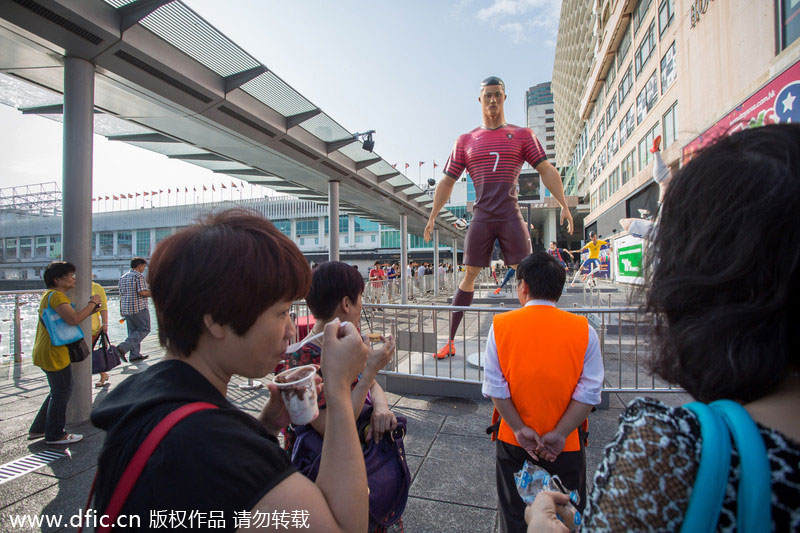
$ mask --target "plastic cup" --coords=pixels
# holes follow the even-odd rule
[[[273,381],[280,391],[285,405],[288,411],[292,425],[305,425],[316,419],[319,413],[315,380],[316,370],[315,365],[306,365],[283,371],[277,375]]]

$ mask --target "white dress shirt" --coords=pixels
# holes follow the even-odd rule
[[[598,405],[601,401],[601,392],[604,376],[604,370],[598,335],[592,326],[588,324],[589,332],[589,337],[584,359],[583,369],[571,399],[590,405]],[[482,388],[482,394],[489,398],[506,399],[511,397],[507,381],[500,367],[493,327],[493,324],[489,330],[486,348],[484,356],[484,378]],[[547,305],[555,307],[555,302],[537,299],[528,301],[524,306],[539,305]],[[536,339],[531,339],[534,345]]]

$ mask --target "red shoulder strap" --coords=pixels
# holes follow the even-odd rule
[[[170,430],[181,420],[198,411],[218,408],[217,406],[207,402],[193,402],[177,408],[160,421],[148,435],[138,449],[123,473],[112,495],[105,512],[107,518],[106,522],[113,525],[147,462],[157,447]],[[86,507],[87,511],[91,504],[97,477],[96,473],[90,492]],[[113,526],[102,526],[95,530],[99,533],[109,532]],[[82,533],[82,527],[78,529],[78,533]]]

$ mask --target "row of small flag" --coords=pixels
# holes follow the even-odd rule
[[[140,196],[154,196],[165,193],[163,189],[156,191],[146,191],[142,193],[137,192],[134,194],[123,194],[107,196],[99,196],[91,200],[93,201],[114,200],[129,199],[133,199]],[[185,186],[183,192],[180,187],[174,189],[175,193],[184,192],[185,195],[189,192],[189,188]],[[235,189],[244,188],[244,185],[238,186],[233,182],[231,182],[230,187]],[[171,194],[174,190],[171,188],[167,188],[166,194]],[[213,183],[211,186],[211,191],[215,193],[216,189]],[[227,189],[228,187],[223,183],[221,183],[221,189]],[[193,186],[191,191],[196,192],[198,191],[197,186]],[[202,191],[208,191],[208,187],[204,185],[202,187]]]
[[[419,161],[419,167],[421,168],[425,163],[424,161]],[[410,163],[404,163],[404,169],[408,169],[410,165],[408,164]],[[434,160],[433,162],[433,167],[434,169],[438,167],[438,165]],[[392,164],[392,167],[396,169],[399,163],[394,163],[396,164]]]

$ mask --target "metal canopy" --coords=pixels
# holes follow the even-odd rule
[[[26,0],[22,2],[0,2],[0,102],[22,109],[63,104],[63,59],[67,54],[89,60],[95,65],[95,132],[121,141],[301,197],[327,198],[329,180],[340,182],[341,210],[356,206],[363,216],[399,227],[402,213],[408,215],[408,230],[421,236],[427,221],[429,201],[419,195],[423,191],[376,154],[364,150],[351,133],[179,0]],[[447,222],[453,218],[445,210],[436,222],[443,235],[463,243],[464,234]],[[43,115],[59,120],[56,107],[43,107]]]

